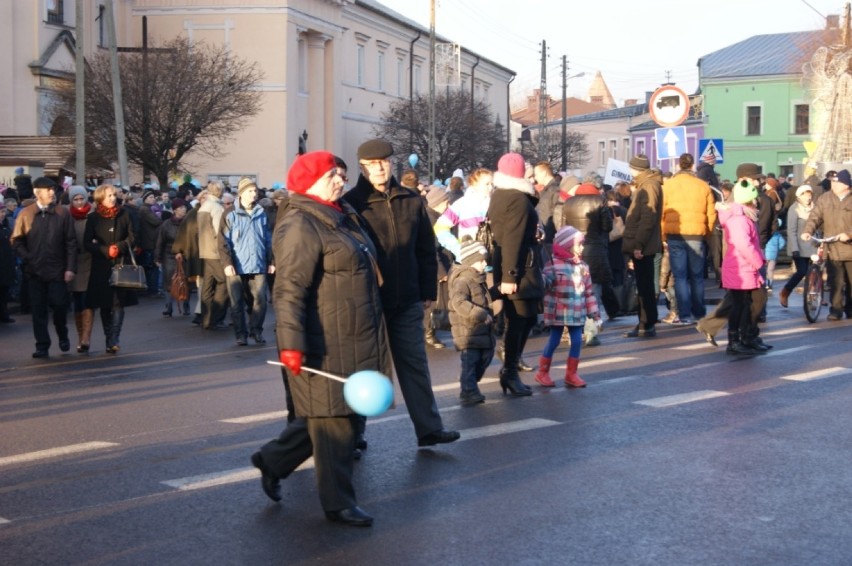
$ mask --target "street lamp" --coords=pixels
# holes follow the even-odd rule
[[[561,171],[567,171],[567,81],[571,79],[578,78],[584,76],[585,72],[581,72],[566,78],[563,74],[562,110],[561,146]]]

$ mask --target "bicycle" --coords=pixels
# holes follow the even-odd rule
[[[827,238],[812,237],[811,241],[820,243],[816,253],[811,256],[811,262],[804,280],[803,303],[806,319],[811,323],[816,323],[823,305],[827,303],[825,299],[825,295],[826,291],[824,277],[826,254],[825,244],[834,242],[839,240],[837,236]]]

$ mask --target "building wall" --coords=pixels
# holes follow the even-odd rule
[[[791,172],[794,165],[801,164],[806,155],[803,143],[811,138],[810,134],[795,134],[795,105],[807,103],[798,77],[776,77],[764,79],[754,79],[706,83],[701,86],[705,95],[707,119],[706,137],[723,139],[725,163],[717,166],[717,171],[724,178],[733,178],[738,163],[752,162],[762,166],[764,172]],[[747,135],[746,106],[761,106],[761,131],[759,135]]]

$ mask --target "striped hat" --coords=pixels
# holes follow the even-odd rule
[[[555,234],[553,242],[554,247],[558,247],[567,252],[569,252],[578,244],[584,242],[584,235],[582,233],[572,226],[564,226]]]
[[[473,239],[469,237],[465,237],[461,243],[459,255],[457,259],[463,265],[471,266],[481,260],[488,260],[488,254],[487,250],[483,244],[477,240]]]

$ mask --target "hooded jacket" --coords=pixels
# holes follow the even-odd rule
[[[725,242],[727,246],[721,269],[722,284],[725,289],[740,290],[751,290],[759,288],[763,285],[763,279],[759,272],[765,260],[761,250],[757,226],[755,221],[743,205],[736,203],[732,203],[723,207],[719,212],[719,220],[724,232]]]
[[[491,304],[491,296],[487,288],[485,274],[477,272],[472,266],[456,265],[451,270],[448,282],[449,286],[449,316],[454,344],[457,350],[474,349],[493,349],[496,342],[492,326],[487,321],[488,317],[492,315]]]

